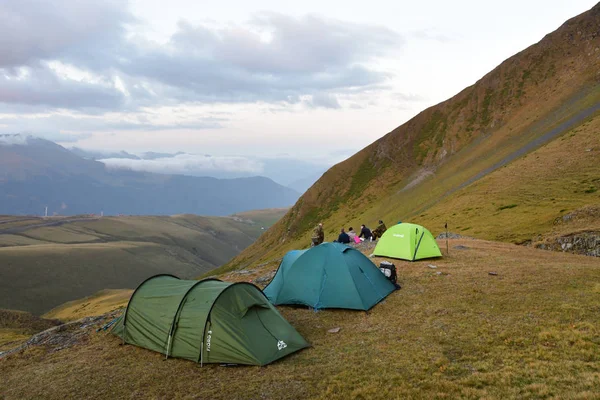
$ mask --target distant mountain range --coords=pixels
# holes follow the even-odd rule
[[[51,141],[24,135],[0,135],[0,214],[43,214],[48,206],[48,214],[72,215],[92,213],[110,215],[124,214],[135,215],[167,215],[185,213],[208,215],[227,215],[241,211],[291,206],[299,196],[298,192],[264,177],[253,177],[230,179],[161,174],[117,169],[107,169],[103,163],[82,157]],[[153,152],[149,157],[161,157]]]
[[[335,163],[339,156],[335,154],[329,162],[322,160],[318,162],[297,159],[289,155],[276,157],[215,156],[207,154],[193,154],[182,152],[171,153],[157,152],[148,152],[133,154],[126,151],[97,151],[75,147],[68,149],[82,158],[99,161],[111,168],[160,173],[168,173],[180,175],[210,177],[222,179],[228,179],[257,176],[264,176],[280,184],[302,193],[312,186],[329,167]]]

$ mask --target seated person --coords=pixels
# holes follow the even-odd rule
[[[365,241],[367,241],[371,239],[372,237],[372,233],[370,229],[368,228],[363,224],[361,226],[361,231],[359,235],[359,237],[364,238]]]
[[[341,228],[341,232],[337,240],[337,242],[346,244],[350,243],[350,239],[349,235],[345,232],[344,228]]]
[[[352,242],[353,240],[354,242],[355,235],[356,237],[356,233],[353,229],[353,227],[350,227],[347,233],[347,234]]]

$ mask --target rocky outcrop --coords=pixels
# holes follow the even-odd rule
[[[447,232],[441,232],[436,238],[436,240],[443,239],[447,239],[445,238],[452,239],[474,239],[471,237],[465,236],[455,233],[451,232],[445,233]]]
[[[17,347],[7,351],[0,352],[0,359],[5,357],[22,351],[32,346],[44,346],[51,352],[59,351],[73,346],[83,342],[87,339],[92,329],[98,326],[119,317],[124,310],[119,309],[100,316],[88,317],[51,328],[32,336],[29,340]]]
[[[542,249],[566,252],[585,255],[589,256],[600,257],[600,231],[589,231],[583,232],[575,233],[551,239],[543,243],[538,243],[533,246]]]

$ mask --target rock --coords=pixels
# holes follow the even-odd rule
[[[473,239],[472,237],[464,236],[456,233],[450,232],[447,233],[447,237],[446,234],[446,232],[442,232],[435,238],[438,239],[447,239],[445,238],[452,239]]]
[[[497,276],[499,274],[496,272],[488,272],[488,274],[493,276]]]
[[[427,266],[432,269],[437,269],[437,266],[430,264]]]
[[[330,329],[326,332],[331,333],[337,333],[339,332],[341,328],[339,327],[334,328]]]
[[[249,274],[250,274],[254,271],[248,270],[238,270],[240,271],[235,271],[234,273],[242,275]]]
[[[438,275],[442,275],[444,273],[440,271],[439,271],[435,273]]]
[[[374,258],[375,256],[373,253],[369,255],[369,258]]]
[[[453,246],[453,249],[460,250],[465,250],[470,249],[469,247],[461,245],[456,245],[458,246]]]

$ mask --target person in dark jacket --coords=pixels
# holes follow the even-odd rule
[[[382,237],[383,234],[387,229],[386,225],[384,224],[382,220],[379,220],[379,224],[376,229],[375,228],[372,232],[374,241],[375,240]]]
[[[372,233],[370,229],[368,228],[363,224],[362,226],[361,224],[361,231],[359,235],[359,237],[363,238],[367,241],[371,239],[372,237]]]
[[[349,235],[345,232],[344,228],[341,228],[341,232],[337,240],[337,242],[346,244],[350,243],[350,239]]]

